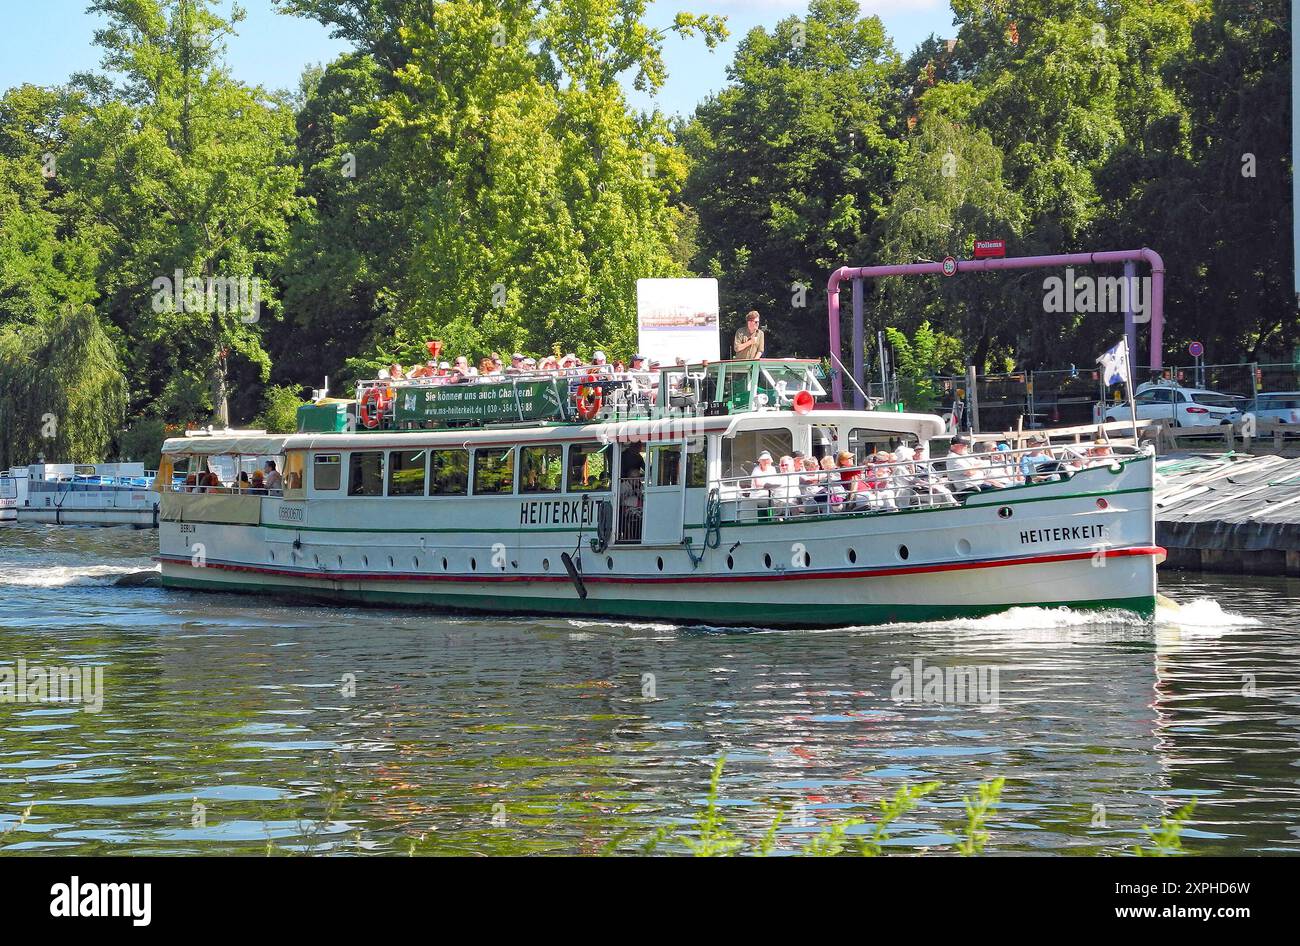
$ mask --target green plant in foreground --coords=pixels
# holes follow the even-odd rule
[[[888,828],[891,823],[913,808],[921,798],[938,789],[942,783],[937,781],[931,781],[918,785],[900,787],[891,798],[880,799],[881,814],[875,823],[871,836],[858,842],[858,852],[864,856],[879,856],[883,853],[882,848],[883,843],[888,837]]]
[[[738,838],[726,827],[725,822],[717,807],[718,787],[726,756],[720,756],[714,768],[711,778],[705,808],[697,818],[698,838],[684,838],[684,844],[697,856],[725,856],[735,853],[744,847],[744,842]]]
[[[1184,853],[1180,836],[1185,823],[1189,821],[1196,804],[1195,798],[1169,816],[1161,818],[1161,823],[1158,829],[1144,825],[1143,828],[1149,836],[1151,843],[1147,848],[1136,844],[1132,850],[1137,856],[1160,857]]]
[[[968,856],[981,854],[988,839],[989,835],[985,827],[989,812],[998,802],[1005,783],[1004,777],[998,777],[979,786],[973,799],[969,797],[964,798],[967,817],[964,839],[958,842],[957,849],[962,855]]]

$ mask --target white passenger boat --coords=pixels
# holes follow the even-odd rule
[[[142,462],[90,464],[59,464],[39,463],[12,469],[0,479],[0,518],[27,524],[116,526],[122,524],[144,529],[156,526],[160,497],[153,487],[157,474],[145,470]]]
[[[1072,443],[997,453],[973,474],[942,458],[871,463],[872,451],[944,444],[944,421],[928,414],[844,410],[825,403],[813,361],[726,361],[670,368],[653,377],[584,369],[580,375],[523,375],[444,384],[434,380],[364,383],[355,401],[325,402],[299,409],[299,433],[277,436],[217,433],[167,441],[159,474],[161,582],[174,587],[278,593],[339,601],[474,611],[661,619],[723,625],[818,626],[928,620],[988,614],[1019,605],[1154,612],[1159,549],[1153,540],[1153,456],[1130,445],[1085,452]],[[217,457],[228,471],[250,457],[277,457],[284,485],[258,490],[208,474]],[[845,467],[785,474],[753,469],[764,451],[776,457],[852,453]]]

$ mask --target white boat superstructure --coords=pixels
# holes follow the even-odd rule
[[[169,586],[288,594],[342,601],[498,612],[620,616],[730,625],[816,626],[938,619],[990,613],[1018,605],[1116,609],[1152,615],[1160,550],[1153,541],[1152,456],[1131,446],[1034,445],[980,455],[967,463],[928,454],[944,437],[944,422],[935,415],[843,410],[823,403],[812,362],[721,362],[669,369],[649,389],[634,380],[610,376],[569,379],[500,378],[446,388],[392,383],[369,401],[322,403],[299,419],[304,429],[327,417],[322,430],[279,436],[220,435],[168,440],[159,474],[161,581]],[[210,460],[252,457],[276,457],[276,479],[260,489],[212,475]]]
[[[90,464],[57,464],[39,463],[12,469],[0,479],[0,519],[22,523],[101,526],[128,525],[139,528],[156,527],[160,498],[153,486],[157,473],[145,470],[143,462]]]

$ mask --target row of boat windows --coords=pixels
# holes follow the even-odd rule
[[[316,491],[340,491],[346,486],[347,496],[459,496],[472,495],[549,494],[611,491],[613,462],[612,444],[580,443],[461,449],[457,448],[317,454],[313,455],[313,486]],[[684,472],[688,488],[706,486],[706,468],[704,452],[685,452],[682,444],[653,445],[647,458],[640,447],[629,448],[624,457],[624,471],[645,469],[648,460],[653,486],[679,486]]]

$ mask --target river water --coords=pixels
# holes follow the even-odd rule
[[[989,778],[1006,778],[1000,805],[989,821],[988,853],[1121,853],[1147,838],[1143,827],[1197,799],[1181,842],[1193,854],[1297,853],[1300,844],[1300,582],[1166,573],[1161,588],[1182,606],[1163,610],[1155,625],[1030,608],[980,620],[809,631],[731,630],[557,619],[481,618],[416,611],[343,609],[241,596],[113,585],[119,575],[149,568],[157,535],[146,530],[0,527],[0,668],[102,668],[102,704],[41,701],[33,690],[0,705],[0,851],[11,853],[588,853],[637,849],[664,828],[663,852],[679,851],[706,799],[712,765],[726,755],[717,801],[731,831],[756,841],[783,811],[774,851],[798,851],[817,832],[845,819],[873,817],[880,799],[907,784],[943,783],[893,827],[887,845],[898,852],[951,852],[964,797]],[[977,686],[965,692],[922,685],[934,668],[971,668]]]

